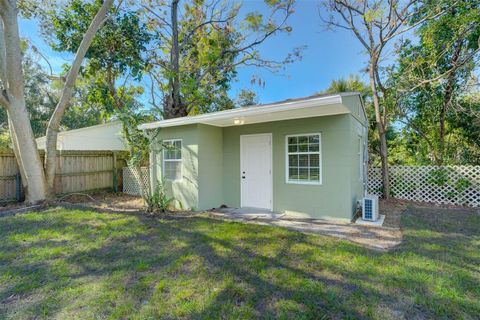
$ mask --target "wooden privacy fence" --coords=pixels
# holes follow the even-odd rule
[[[59,151],[59,155],[57,159],[57,168],[55,180],[54,190],[56,194],[62,194],[103,189],[121,190],[122,184],[122,168],[126,166],[127,153],[123,152],[95,151]],[[20,176],[16,160],[13,153],[0,153],[0,202],[21,200],[23,193]],[[44,153],[40,152],[42,159],[44,158]]]
[[[390,180],[391,196],[395,198],[400,199],[441,204],[460,205],[474,207],[480,207],[480,166],[390,166]],[[368,193],[373,194],[382,195],[382,189],[381,168],[373,167],[368,170]]]

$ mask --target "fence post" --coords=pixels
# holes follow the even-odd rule
[[[18,171],[16,175],[15,174],[16,190],[16,198],[17,202],[22,202],[24,199],[23,188],[22,184],[21,175]]]
[[[117,168],[117,159],[116,152],[113,152],[112,156],[113,162],[113,168],[112,172],[113,180],[113,190],[116,194],[118,191],[118,182],[117,173],[118,175]]]

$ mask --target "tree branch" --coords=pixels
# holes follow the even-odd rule
[[[0,80],[4,88],[6,89],[7,85],[6,76],[7,71],[6,70],[6,53],[5,38],[3,22],[3,18],[0,18]]]
[[[107,14],[113,4],[113,0],[104,0],[104,1],[88,28],[77,50],[74,60],[66,78],[65,84],[59,101],[51,117],[47,128],[46,137],[46,147],[45,166],[48,186],[52,189],[55,175],[56,161],[57,136],[61,120],[68,104],[73,94],[75,82],[77,77],[83,60],[97,31],[105,20]]]
[[[5,71],[4,89],[8,90],[9,94],[18,97],[23,96],[24,88],[22,65],[22,53],[18,42],[20,37],[18,30],[18,23],[16,19],[16,14],[17,10],[15,3],[6,0],[0,1],[0,15],[2,16],[3,24],[5,59],[4,61]]]
[[[460,68],[466,64],[474,58],[476,54],[480,52],[480,48],[478,48],[469,55],[466,58],[459,62],[454,64],[451,68],[437,76],[433,78],[427,79],[425,79],[421,81],[414,86],[407,89],[398,89],[399,92],[403,93],[412,92],[420,87],[424,86],[424,85],[438,81],[446,77]]]

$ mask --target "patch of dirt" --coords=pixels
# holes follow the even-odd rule
[[[469,215],[473,212],[480,212],[480,209],[467,207],[448,205],[444,205],[432,203],[424,202],[417,202],[404,200],[392,199],[387,200],[379,199],[379,206],[380,214],[384,214],[385,218],[384,227],[400,228],[401,222],[400,223],[402,212],[403,214],[406,210],[410,210],[419,211],[415,209],[425,209],[430,210],[433,212],[442,212],[450,210],[457,212],[467,212]]]
[[[87,194],[89,195],[78,193],[62,197],[62,201],[74,204],[81,204],[101,209],[108,209],[124,211],[125,210],[129,211],[134,210],[136,211],[144,209],[144,204],[143,199],[139,196],[133,196],[122,193],[98,192],[99,193]]]
[[[81,205],[86,207],[90,207],[98,209],[107,209],[113,211],[141,211],[144,207],[143,199],[141,197],[128,195],[121,193],[114,193],[103,191],[92,193],[74,193],[70,195],[60,196],[55,200],[50,202],[40,203],[41,207],[44,207],[48,205],[63,204],[67,203],[68,204]],[[0,204],[0,213],[22,211],[22,209],[27,209],[33,206],[30,204],[14,202]]]
[[[380,214],[385,215],[385,220],[383,225],[384,227],[397,228],[399,229],[400,227],[401,214],[406,210],[410,203],[404,201],[393,199],[387,200],[379,199],[379,206]]]
[[[4,203],[0,203],[0,212],[2,212],[14,210],[19,209],[26,208],[31,206],[31,204],[28,204],[16,202],[2,202]]]

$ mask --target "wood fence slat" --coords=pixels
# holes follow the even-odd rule
[[[114,153],[109,151],[59,151],[56,164],[57,168],[54,190],[57,194],[61,194],[101,189],[114,189],[113,169],[115,165],[121,169],[126,165],[127,153],[123,152],[118,152]],[[15,201],[16,197],[16,183],[15,178],[18,172],[19,172],[14,154],[0,150],[0,202],[11,201]],[[42,162],[44,158],[44,152],[40,151]]]

